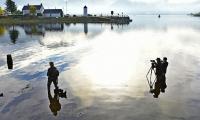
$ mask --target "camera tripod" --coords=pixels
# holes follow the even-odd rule
[[[153,85],[154,85],[156,81],[156,76],[153,82],[152,77],[153,72],[155,74],[156,73],[153,67],[151,66],[148,72],[147,73],[146,77],[147,79],[148,84],[150,88],[150,93],[153,89]]]

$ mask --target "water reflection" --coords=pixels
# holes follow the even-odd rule
[[[13,44],[15,44],[17,40],[19,35],[19,31],[15,29],[14,25],[12,28],[13,29],[9,31],[10,39]]]
[[[84,23],[84,32],[87,36],[88,30],[88,23]]]
[[[53,98],[50,91],[48,88],[48,93],[49,103],[50,101],[49,107],[52,113],[56,116],[57,116],[57,112],[60,111],[61,107],[61,105],[59,101],[59,97],[58,93],[54,93],[54,97]]]
[[[111,30],[115,29],[114,28],[112,23],[111,26]]]
[[[5,34],[5,30],[6,31],[4,26],[0,26],[0,36],[3,36]]]
[[[58,113],[61,109],[61,104],[59,100],[60,100],[60,96],[62,98],[66,98],[67,97],[66,94],[66,90],[64,93],[62,89],[54,89],[54,97],[52,97],[51,90],[49,86],[48,88],[48,95],[49,103],[49,107],[54,116],[57,116]]]
[[[59,23],[55,23],[53,24],[44,24],[45,31],[63,31],[64,29],[64,24]]]
[[[15,46],[11,46],[15,51],[13,55],[15,59],[16,67],[11,73],[4,70],[4,66],[0,67],[1,80],[3,81],[0,88],[10,92],[6,93],[11,95],[12,91],[17,91],[17,87],[8,87],[12,82],[6,82],[12,79],[23,82],[28,80],[33,81],[33,85],[38,87],[31,91],[29,97],[25,99],[23,95],[16,95],[21,96],[17,99],[6,100],[11,103],[2,108],[4,112],[0,113],[2,119],[6,118],[15,119],[17,115],[22,119],[27,119],[31,118],[36,119],[40,118],[49,119],[56,119],[49,115],[49,110],[48,105],[53,103],[58,105],[53,111],[59,112],[58,119],[86,119],[90,120],[97,119],[115,119],[119,120],[140,119],[153,119],[157,120],[164,119],[199,119],[199,93],[200,89],[199,78],[200,59],[199,55],[200,39],[200,22],[194,18],[188,19],[188,17],[176,20],[178,17],[168,19],[164,16],[160,19],[155,16],[151,17],[143,17],[135,18],[132,25],[122,27],[114,25],[114,29],[111,31],[110,25],[88,24],[89,30],[86,36],[83,30],[84,25],[80,24],[65,26],[63,32],[46,31],[44,37],[34,37],[35,39]],[[146,81],[145,75],[151,64],[149,60],[162,56],[168,56],[170,64],[167,75],[168,81],[166,94],[160,94],[158,100],[152,99],[152,95],[148,93],[148,87]],[[69,92],[69,99],[66,101],[60,99],[52,93],[49,96],[49,101],[42,93],[47,94],[45,88],[43,92],[44,85],[46,87],[46,67],[49,60],[55,61],[61,74],[60,77],[60,85]],[[6,55],[9,47],[2,45],[0,47],[2,56]],[[60,47],[61,43],[71,43],[71,47]],[[19,29],[20,33],[30,40],[30,37],[23,34],[23,30]],[[38,41],[42,41],[44,46],[38,44]],[[1,64],[5,58],[1,57]],[[48,47],[54,44],[54,48]],[[10,88],[15,90],[9,91]],[[32,113],[34,110],[34,116]]]
[[[27,24],[16,26],[1,26],[0,29],[0,34],[2,37],[8,30],[8,32],[10,36],[11,42],[15,44],[18,39],[19,38],[20,38],[20,42],[19,43],[27,41],[25,40],[28,39],[39,39],[39,43],[42,45],[45,45],[44,42],[40,42],[44,39],[46,39],[50,37],[48,36],[55,35],[61,35],[65,34],[64,38],[65,37],[64,43],[58,43],[61,45],[55,45],[58,46],[69,46],[71,40],[76,41],[73,39],[79,38],[76,36],[82,36],[82,33],[86,33],[84,34],[87,35],[82,37],[86,37],[82,39],[88,38],[92,38],[100,34],[109,26],[111,26],[111,28],[109,29],[113,30],[113,27],[116,26],[119,28],[115,30],[119,30],[123,28],[118,26],[124,26],[124,24],[90,24],[86,23],[82,24],[56,23],[49,23],[47,24]],[[57,42],[56,38],[53,42]],[[7,36],[4,36],[5,37],[4,39],[7,39]],[[67,42],[65,41],[69,41],[69,45]],[[89,30],[88,28],[90,28],[90,32]],[[3,38],[4,37],[0,38],[1,39],[3,39]],[[69,34],[69,35],[65,35],[67,34]]]
[[[26,34],[26,35],[35,36],[44,36],[45,35],[45,31],[44,26],[39,24],[40,25],[24,25],[23,27]]]

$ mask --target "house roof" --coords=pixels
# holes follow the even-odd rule
[[[44,11],[44,15],[46,13],[63,13],[62,9],[45,9]]]
[[[42,6],[43,8],[43,5],[42,4],[38,5],[31,5],[27,4],[29,5],[24,6],[22,10],[29,10],[29,7],[32,6],[36,7],[36,10],[40,10]]]

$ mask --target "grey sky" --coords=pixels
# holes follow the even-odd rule
[[[122,13],[120,12],[129,13],[136,13],[134,14],[141,13],[168,13],[185,13],[196,12],[200,12],[200,0],[68,0],[68,12],[71,14],[82,14],[82,8],[85,4],[86,5],[88,6],[89,13],[93,14],[97,13],[98,14],[102,13],[106,14],[110,14],[110,11],[113,10],[117,13]],[[23,5],[28,4],[39,4],[42,2],[46,9],[47,8],[61,8],[65,10],[66,7],[65,0],[14,0],[17,4],[18,8],[21,9]],[[5,1],[6,0],[0,0],[0,6],[4,5]]]

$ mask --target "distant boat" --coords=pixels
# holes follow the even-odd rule
[[[160,18],[161,16],[159,13],[158,17]]]

